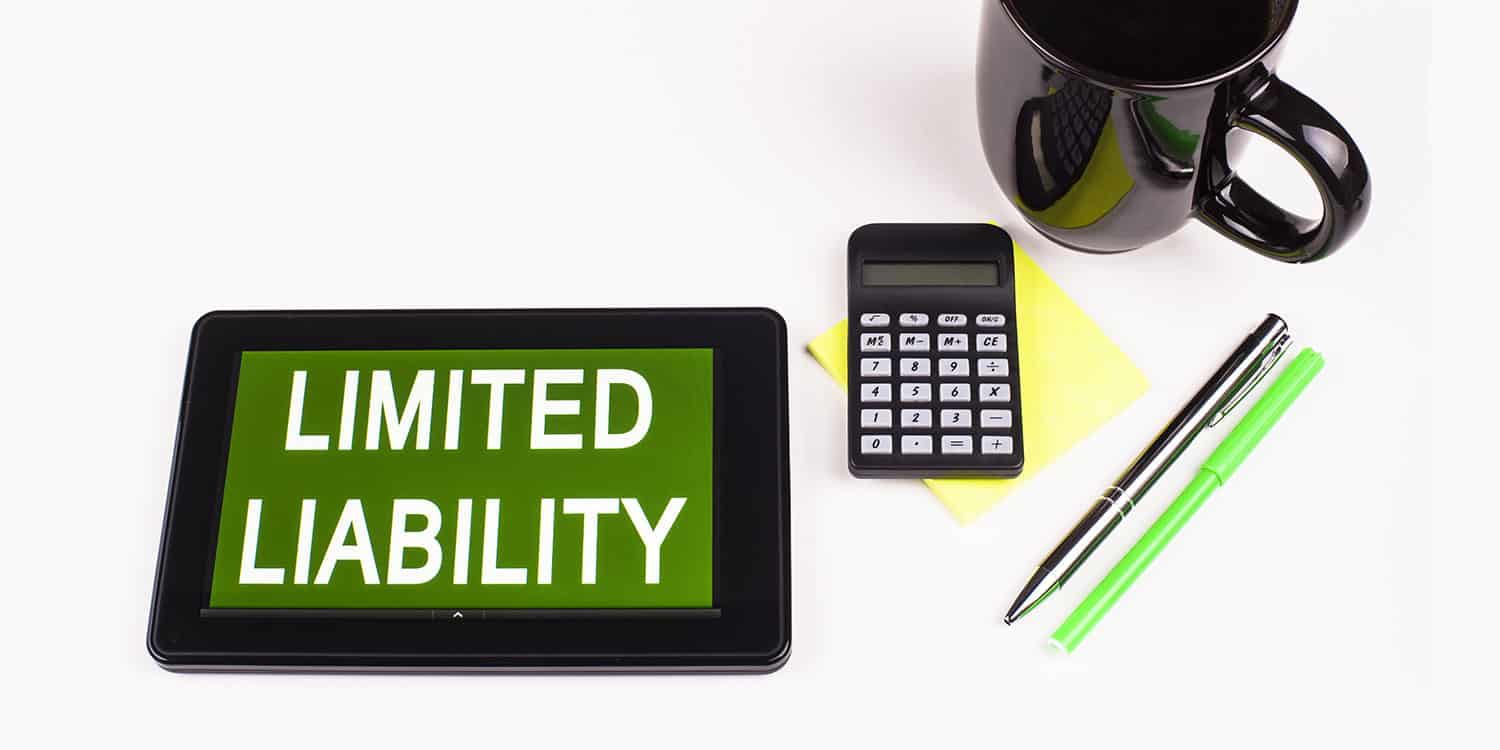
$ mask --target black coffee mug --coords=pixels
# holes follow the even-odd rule
[[[1060,244],[1090,252],[1120,252],[1162,239],[1196,218],[1261,255],[1293,264],[1318,260],[1332,254],[1358,230],[1369,208],[1370,180],[1364,157],[1345,129],[1322,107],[1280,79],[1274,69],[1298,0],[984,0],[978,68],[978,107],[983,149],[996,180],[1032,226]],[[1323,216],[1308,219],[1281,208],[1235,175],[1229,163],[1243,151],[1249,133],[1265,137],[1289,151],[1311,174],[1323,202]]]

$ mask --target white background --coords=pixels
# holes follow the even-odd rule
[[[974,123],[973,71],[978,3],[819,2],[409,3],[10,2],[0,7],[0,257],[4,257],[4,582],[8,730],[26,737],[155,738],[164,745],[583,745],[756,746],[801,740],[871,745],[1094,743],[1129,738],[1176,746],[1422,738],[1437,717],[1472,718],[1436,694],[1485,695],[1446,681],[1449,672],[1479,675],[1467,646],[1493,629],[1469,611],[1435,611],[1435,596],[1482,597],[1494,586],[1455,584],[1438,569],[1472,564],[1450,553],[1485,527],[1440,498],[1433,477],[1472,464],[1433,446],[1435,434],[1482,440],[1461,394],[1481,385],[1433,337],[1469,315],[1452,304],[1484,288],[1474,264],[1493,237],[1434,238],[1433,227],[1483,227],[1485,214],[1435,206],[1432,140],[1444,149],[1453,180],[1471,179],[1487,149],[1479,120],[1428,118],[1439,90],[1467,99],[1478,92],[1451,80],[1462,68],[1431,69],[1433,10],[1420,0],[1304,3],[1281,72],[1342,119],[1364,149],[1375,179],[1374,209],[1361,235],[1337,257],[1308,267],[1285,267],[1244,252],[1197,225],[1136,253],[1104,258],[1060,250],[1029,231],[990,180]],[[189,327],[205,310],[243,308],[759,305],[780,310],[791,333],[794,650],[782,672],[760,677],[464,677],[173,675],[156,668],[143,644]],[[1005,226],[1149,375],[1149,394],[975,524],[961,529],[918,482],[853,480],[844,469],[842,395],[800,346],[844,315],[844,240],[862,222],[992,220]],[[1010,629],[998,617],[1037,559],[1239,338],[1272,310],[1330,364],[1266,442],[1072,658],[1050,656],[1042,640],[1108,566],[1099,561],[1049,606]],[[1264,192],[1311,211],[1317,197],[1288,156],[1256,147],[1241,168]],[[1187,477],[1181,466],[1098,554],[1117,559]],[[1447,478],[1442,494],[1495,492]],[[1481,57],[1475,38],[1438,53]],[[1193,466],[1214,442],[1207,440],[1182,461]],[[1467,350],[1482,339],[1448,333]]]

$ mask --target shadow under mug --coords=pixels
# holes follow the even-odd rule
[[[1324,108],[1277,77],[1275,66],[1298,0],[1270,0],[1272,17],[1265,38],[1246,59],[1198,79],[1164,83],[1137,80],[1088,67],[1058,53],[1028,25],[1012,0],[984,0],[977,78],[981,138],[988,163],[1001,188],[1035,229],[1058,243],[1078,250],[1109,253],[1130,250],[1171,235],[1194,217],[1255,252],[1289,264],[1316,261],[1333,253],[1358,230],[1369,208],[1370,180],[1365,160],[1346,130]],[[1310,173],[1323,203],[1322,217],[1306,218],[1281,208],[1234,174],[1231,164],[1242,152],[1250,133],[1265,137],[1290,152]],[[1182,38],[1179,44],[1214,44],[1214,39]]]

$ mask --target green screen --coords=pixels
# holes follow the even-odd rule
[[[249,351],[240,361],[210,599],[213,608],[707,608],[713,606],[713,357],[711,349],[571,349],[555,350]]]

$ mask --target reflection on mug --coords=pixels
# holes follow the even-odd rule
[[[1128,105],[1131,118],[1150,168],[1155,173],[1170,180],[1186,181],[1193,178],[1200,135],[1180,128],[1160,113],[1156,107],[1156,102],[1163,101],[1163,97],[1145,96],[1132,99]]]
[[[1067,79],[1058,86],[1049,84],[1047,95],[1028,99],[1020,109],[1015,135],[1016,201],[1021,209],[1042,222],[1058,227],[1075,228],[1090,225],[1110,212],[1132,188],[1134,183],[1122,160],[1114,127],[1111,121],[1112,92],[1079,79]]]

